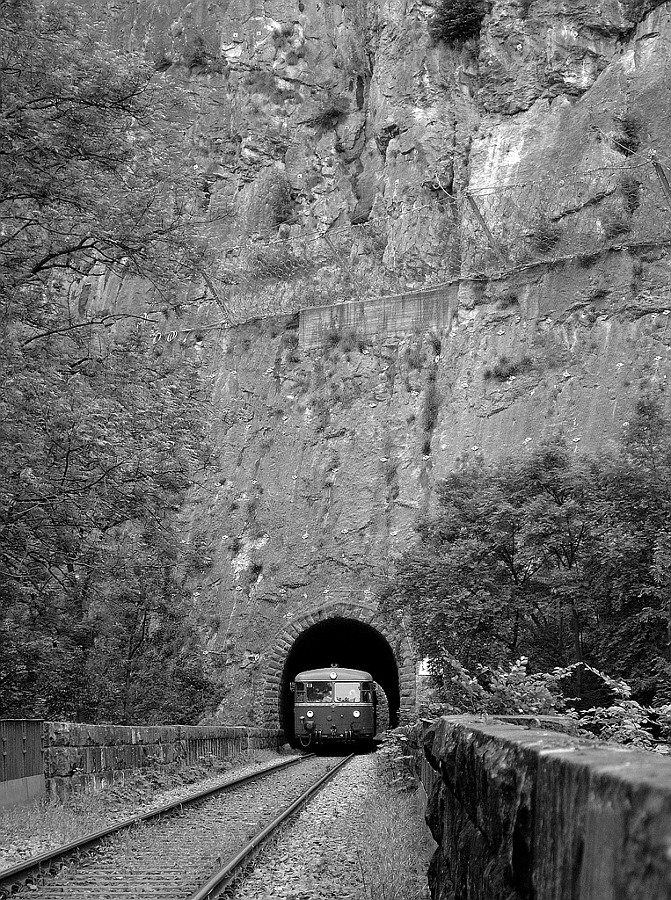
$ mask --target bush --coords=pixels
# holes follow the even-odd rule
[[[640,204],[640,192],[641,186],[637,179],[630,172],[625,172],[620,177],[618,186],[619,190],[623,197],[628,211],[630,215],[634,214]]]
[[[627,156],[634,154],[639,149],[641,142],[640,137],[641,127],[641,123],[639,119],[636,115],[629,113],[625,113],[614,118],[619,127],[619,131],[613,138],[615,149]]]
[[[272,32],[272,38],[274,45],[278,48],[284,45],[289,38],[294,34],[294,25],[291,23],[283,23],[283,24],[274,28]]]
[[[293,350],[298,347],[299,339],[298,334],[296,330],[285,332],[281,340],[281,347],[289,350]]]
[[[533,368],[533,360],[530,356],[526,355],[518,360],[511,359],[506,355],[501,355],[492,368],[485,368],[484,373],[485,380],[493,379],[504,381],[513,376],[523,374]]]
[[[349,102],[346,97],[328,95],[317,114],[312,118],[311,123],[316,127],[325,130],[331,128],[348,112],[349,106]]]
[[[428,435],[432,433],[438,420],[438,415],[440,407],[440,396],[436,387],[435,379],[431,379],[427,385],[423,408],[422,423],[424,432]]]
[[[519,299],[516,293],[509,291],[500,296],[498,299],[498,305],[500,309],[507,309],[519,305]]]
[[[334,323],[330,323],[328,327],[323,331],[323,340],[325,349],[329,350],[339,348],[348,353],[356,350],[361,351],[366,345],[365,339],[358,335],[356,329],[351,327],[340,328]]]
[[[558,674],[542,673],[531,675],[527,673],[528,661],[527,657],[521,657],[506,668],[478,665],[473,675],[455,658],[449,658],[444,666],[441,692],[451,711],[502,715],[525,714],[533,715],[554,714],[564,709],[564,701],[558,682]]]
[[[205,40],[200,34],[196,34],[184,49],[182,56],[182,63],[189,71],[196,70],[207,73],[221,73],[225,71],[226,67],[226,62],[215,49],[208,46]]]
[[[623,214],[614,214],[602,220],[602,225],[605,236],[607,240],[612,240],[623,235],[628,233],[631,229],[631,221]]]
[[[561,229],[558,223],[552,221],[545,216],[541,216],[536,222],[529,236],[532,250],[537,253],[543,254],[548,253],[554,249],[561,239]]]
[[[409,370],[420,370],[423,368],[426,358],[424,348],[420,342],[407,347],[404,352],[404,360]]]
[[[429,25],[430,34],[435,41],[443,41],[450,43],[464,42],[470,38],[477,37],[480,31],[482,21],[486,15],[487,9],[486,0],[441,0]]]

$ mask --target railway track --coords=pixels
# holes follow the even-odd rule
[[[296,758],[247,775],[139,816],[0,873],[0,899],[30,896],[39,900],[81,900],[136,900],[140,897],[160,897],[164,900],[215,900],[229,887],[266,839],[311,798],[351,757],[332,758],[311,756]]]

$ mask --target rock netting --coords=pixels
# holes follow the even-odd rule
[[[430,877],[433,900],[564,900],[664,900],[671,895],[671,762],[654,754],[590,741],[537,728],[528,729],[469,717],[442,717],[426,731],[424,747],[429,760],[440,776],[428,801],[427,820],[439,846],[432,861]]]

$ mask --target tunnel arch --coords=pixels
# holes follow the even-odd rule
[[[289,739],[292,735],[291,698],[290,683],[298,672],[315,666],[336,664],[368,670],[385,692],[389,701],[391,726],[410,720],[415,712],[415,659],[405,638],[392,632],[379,620],[376,608],[367,604],[352,602],[341,602],[326,605],[294,619],[279,638],[266,658],[264,688],[264,724],[268,727],[281,729]]]

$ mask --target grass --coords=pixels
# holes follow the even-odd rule
[[[404,748],[391,736],[377,755],[379,788],[370,799],[359,842],[358,859],[369,900],[418,900],[429,897],[427,873],[433,843],[423,819],[415,780],[410,777],[405,765]]]

